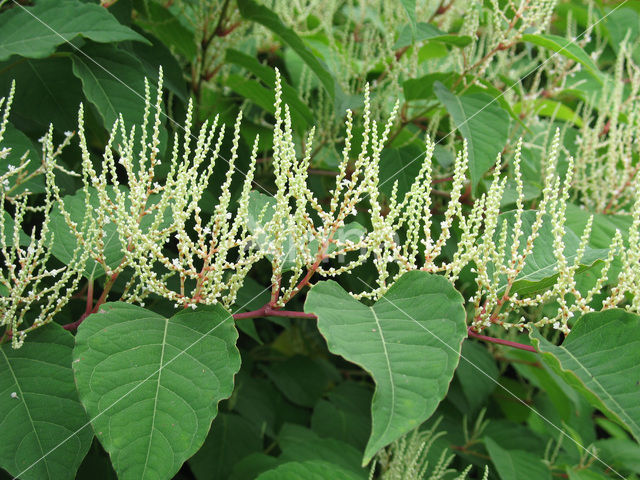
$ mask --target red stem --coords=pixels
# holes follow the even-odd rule
[[[316,315],[308,313],[293,311],[280,310],[273,308],[269,303],[258,309],[253,311],[234,314],[233,316],[234,320],[257,318],[271,316],[294,318],[300,318],[317,319]]]
[[[476,338],[497,344],[508,346],[535,353],[537,353],[536,349],[532,346],[519,343],[515,342],[482,335],[474,331],[472,325],[468,329],[468,336]]]

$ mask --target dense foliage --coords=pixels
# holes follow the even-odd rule
[[[640,463],[640,2],[553,0],[151,0],[0,0],[0,260],[0,478],[239,479],[572,479],[639,478]]]

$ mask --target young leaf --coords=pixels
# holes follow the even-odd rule
[[[636,440],[640,442],[640,417],[639,386],[640,378],[638,368],[640,361],[640,316],[618,309],[612,309],[586,314],[577,321],[571,332],[560,346],[554,345],[545,339],[536,331],[532,332],[531,337],[543,360],[568,383],[585,396],[596,407],[613,419],[626,426]]]
[[[311,289],[305,304],[305,311],[318,315],[318,328],[326,340],[330,351],[360,366],[369,372],[377,384],[372,403],[372,431],[364,455],[363,464],[367,464],[377,451],[417,426],[429,417],[446,393],[459,359],[462,341],[466,336],[465,316],[462,297],[444,277],[413,270],[403,275],[375,305],[369,307],[355,300],[335,281],[320,282]]]
[[[72,479],[91,445],[93,433],[87,422],[87,416],[78,398],[74,382],[71,364],[72,360],[73,336],[56,324],[50,324],[29,334],[28,341],[19,349],[13,349],[8,342],[0,347],[0,430],[2,437],[0,444],[0,466],[12,475],[23,480],[36,479]]]
[[[510,121],[508,113],[500,107],[498,103],[488,95],[479,93],[469,95],[457,96],[452,93],[441,82],[435,82],[433,91],[448,111],[457,128],[468,143],[469,155],[469,166],[474,192],[483,174],[496,163],[496,157],[503,149],[508,139]]]
[[[15,54],[30,58],[44,58],[54,52],[57,46],[80,36],[101,43],[108,43],[131,40],[149,43],[144,37],[120,23],[104,8],[98,5],[75,0],[37,1],[34,6],[18,6],[0,14],[0,62]]]
[[[235,344],[238,335],[231,316],[220,306],[202,308],[197,311],[182,311],[170,319],[131,304],[109,303],[102,306],[97,314],[89,316],[79,327],[73,354],[73,369],[80,398],[90,416],[96,435],[111,458],[119,479],[169,479],[179,470],[183,463],[200,448],[217,413],[219,401],[230,396],[233,389],[233,377],[240,368],[240,356]]]

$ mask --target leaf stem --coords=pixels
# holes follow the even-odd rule
[[[532,346],[523,344],[516,342],[511,341],[488,336],[479,334],[470,326],[468,329],[468,335],[471,337],[486,341],[493,343],[507,346],[535,353],[538,351]]]
[[[308,313],[295,311],[279,310],[275,308],[268,303],[259,309],[253,311],[238,313],[233,315],[234,320],[257,318],[270,316],[294,318],[300,318],[317,319],[316,315]]]

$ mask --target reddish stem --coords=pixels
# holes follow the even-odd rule
[[[508,346],[535,353],[537,353],[536,349],[532,346],[519,343],[507,340],[482,335],[474,331],[472,325],[468,329],[468,335],[475,338],[497,344]]]
[[[234,320],[257,318],[271,316],[294,318],[300,318],[317,319],[317,315],[303,312],[280,310],[273,308],[269,303],[258,309],[253,311],[234,314],[233,316]]]

